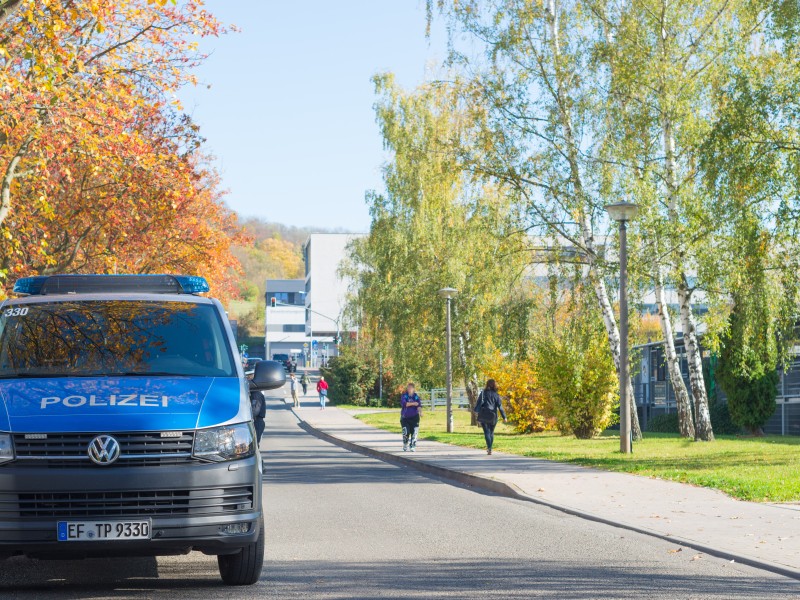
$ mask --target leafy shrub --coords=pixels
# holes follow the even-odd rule
[[[373,389],[377,374],[373,366],[353,348],[346,346],[341,346],[339,355],[330,359],[327,366],[321,369],[321,373],[329,384],[329,398],[332,403],[343,403],[366,406],[369,392]]]
[[[500,351],[496,350],[490,360],[488,369],[484,372],[485,378],[495,378],[509,419],[518,432],[525,433],[541,432],[552,427],[545,414],[547,399],[538,382],[533,360],[529,359],[508,360]]]
[[[573,434],[580,439],[588,439],[597,435],[615,421],[614,409],[618,404],[618,387],[616,371],[610,354],[606,335],[599,318],[585,307],[574,311],[564,320],[564,324],[543,335],[535,349],[540,382],[551,402],[551,410],[560,431]]]
[[[715,434],[724,435],[734,435],[741,432],[741,427],[736,424],[732,419],[726,403],[718,401],[710,405],[710,413],[712,425]],[[679,433],[678,416],[676,412],[658,415],[650,419],[647,424],[647,431],[658,433]]]
[[[717,401],[710,405],[710,417],[714,433],[721,435],[735,435],[741,433],[742,428],[733,421],[728,406],[725,402]]]
[[[655,416],[648,420],[647,425],[647,431],[657,433],[679,433],[679,424],[677,412],[673,412]]]

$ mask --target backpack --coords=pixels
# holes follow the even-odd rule
[[[484,390],[481,393],[478,399],[480,407],[477,418],[478,422],[485,423],[493,423],[497,422],[496,404],[493,396]]]
[[[266,406],[263,394],[259,391],[251,391],[250,394],[251,408],[254,419],[263,419],[266,415]]]

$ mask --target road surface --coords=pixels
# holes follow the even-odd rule
[[[772,598],[784,600],[800,597],[800,582],[710,557],[660,540],[584,520],[532,504],[461,489],[321,442],[299,428],[292,413],[278,400],[270,400],[265,438],[267,558],[261,583],[251,588],[226,588],[218,579],[216,559],[197,554],[181,557],[45,562],[16,558],[0,563],[0,599],[140,599],[337,598],[526,598],[593,599],[620,598]]]

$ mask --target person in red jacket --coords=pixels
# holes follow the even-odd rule
[[[317,391],[319,395],[321,410],[325,409],[326,400],[328,392],[328,384],[322,376],[317,384]]]

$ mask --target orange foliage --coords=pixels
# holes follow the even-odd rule
[[[215,295],[235,295],[232,279],[238,265],[228,249],[242,237],[234,216],[223,204],[216,174],[207,167],[199,148],[202,142],[195,124],[178,114],[173,92],[182,84],[193,81],[191,70],[202,57],[197,54],[195,36],[220,34],[222,27],[194,0],[175,3],[158,0],[24,0],[4,25],[0,40],[0,166],[0,234],[5,241],[0,247],[0,292],[20,275],[58,272],[186,272],[209,276]]]
[[[538,385],[538,378],[534,364],[531,359],[508,360],[499,350],[495,350],[491,357],[488,367],[484,372],[485,378],[492,378],[496,380],[499,392],[503,400],[509,420],[517,430],[524,433],[539,432],[553,428],[551,420],[546,416],[547,400],[545,395]]]

